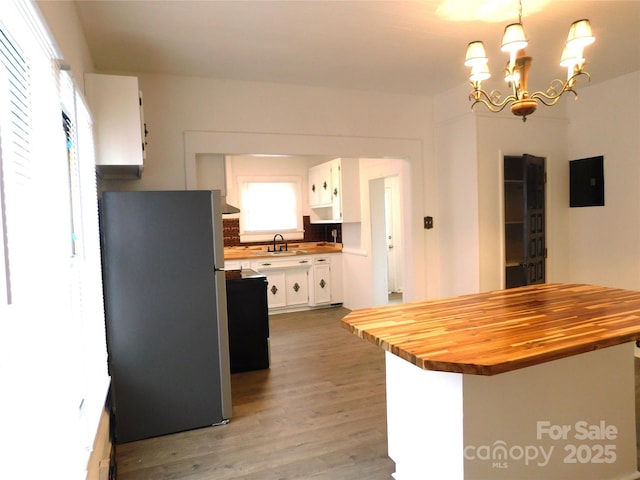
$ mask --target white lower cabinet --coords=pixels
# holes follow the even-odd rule
[[[268,307],[269,309],[287,306],[286,283],[286,276],[284,270],[271,270],[269,271],[261,271],[266,275],[268,284],[267,291]]]
[[[318,257],[314,259],[312,275],[312,292],[313,294],[311,304],[315,305],[330,304],[332,299],[331,290],[331,267],[330,258],[326,257]]]
[[[254,270],[266,275],[268,283],[267,290],[268,305],[269,309],[276,309],[288,307],[304,306],[309,303],[309,285],[308,275],[311,265],[311,261],[308,256],[300,257],[271,258],[256,262],[252,262],[251,267]]]
[[[320,255],[308,255],[292,257],[272,258],[251,262],[250,268],[263,274],[267,277],[268,285],[268,306],[270,310],[285,310],[342,303],[342,272],[341,257],[339,253]]]
[[[286,299],[286,306],[299,305],[304,305],[309,303],[308,274],[310,269],[306,268],[294,268],[285,271]]]

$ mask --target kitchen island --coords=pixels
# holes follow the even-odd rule
[[[395,480],[629,480],[637,478],[633,342],[640,337],[640,292],[585,285],[545,284],[430,301],[353,311],[343,319],[343,327],[386,351],[388,454],[396,464]]]

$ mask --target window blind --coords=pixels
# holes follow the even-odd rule
[[[39,202],[40,193],[49,189],[50,182],[55,181],[55,158],[61,147],[60,138],[61,132],[47,127],[59,105],[52,43],[43,41],[42,35],[27,35],[30,29],[39,24],[30,10],[28,3],[20,2],[3,3],[0,19],[0,95],[1,108],[0,121],[2,159],[3,259],[6,282],[5,290],[8,303],[28,302],[32,288],[38,283],[38,279],[29,274],[33,262],[38,262],[38,255],[47,255],[56,242],[46,238],[46,247],[42,248],[45,239],[40,233],[43,226],[51,226],[52,217],[46,214],[65,200],[52,195],[52,202],[43,203]]]
[[[0,71],[0,100],[2,104],[1,110],[5,112],[0,123],[0,146],[2,153],[2,166],[0,207],[2,211],[2,241],[4,280],[3,288],[5,303],[12,303],[12,295],[9,254],[9,238],[7,224],[14,219],[15,213],[7,210],[7,197],[11,198],[16,194],[12,190],[18,191],[24,184],[24,179],[29,176],[28,161],[30,147],[29,143],[31,135],[31,98],[28,88],[30,81],[31,73],[25,54],[11,37],[5,27],[0,24],[0,59],[2,67]]]
[[[0,441],[5,447],[0,450],[0,464],[6,478],[22,478],[26,467],[33,478],[46,478],[57,472],[69,479],[85,479],[87,463],[108,389],[96,189],[91,116],[68,71],[60,69],[59,54],[33,2],[29,0],[0,1],[0,342],[0,376],[5,394],[0,396]]]

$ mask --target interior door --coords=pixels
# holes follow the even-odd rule
[[[546,282],[545,187],[546,179],[544,158],[526,154],[520,156],[504,156],[504,208],[505,256],[506,276],[505,287],[509,288]]]
[[[385,230],[386,240],[387,244],[388,286],[389,293],[397,291],[396,282],[396,252],[394,243],[395,239],[393,228],[394,224],[393,211],[392,205],[393,200],[392,196],[394,191],[389,187],[385,186]]]
[[[526,194],[525,215],[526,221],[524,234],[526,249],[525,253],[526,277],[526,285],[545,283],[546,273],[545,205],[545,158],[524,154]]]

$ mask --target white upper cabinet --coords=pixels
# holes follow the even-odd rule
[[[141,177],[145,155],[145,126],[143,118],[142,99],[139,89],[137,77],[116,75],[85,74],[85,93],[94,119],[96,150],[96,166],[98,174],[105,179],[134,179]]]
[[[332,206],[332,185],[331,162],[326,162],[321,164],[314,166],[309,169],[309,203],[312,208],[324,208]]]
[[[309,202],[311,210],[310,223],[345,223],[361,221],[360,206],[359,159],[346,159],[338,158],[309,168]]]

